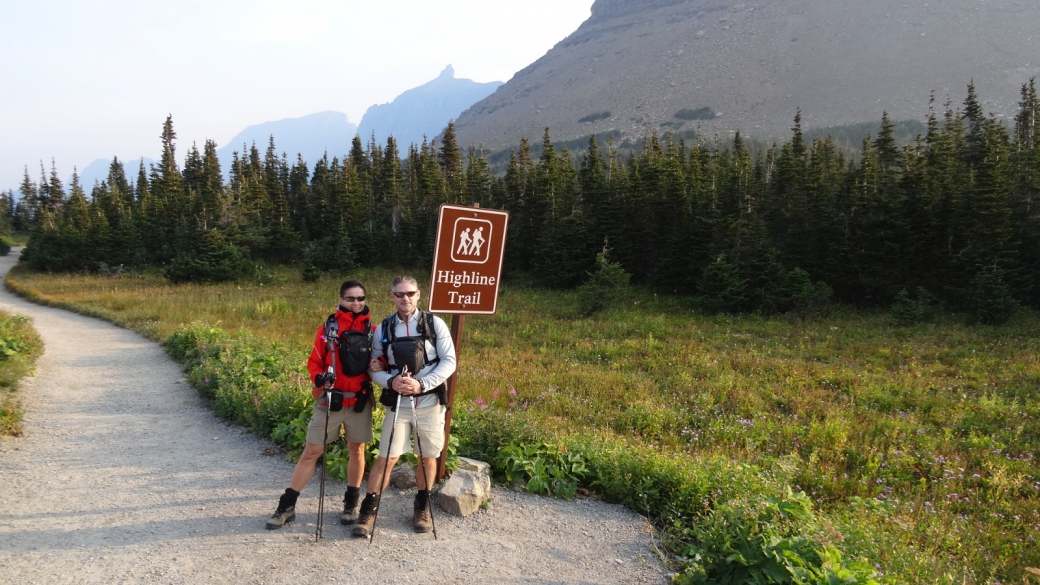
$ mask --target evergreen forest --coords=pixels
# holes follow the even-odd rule
[[[788,142],[752,148],[742,136],[690,141],[674,135],[647,135],[638,149],[623,155],[610,140],[600,145],[593,136],[579,153],[554,147],[547,128],[537,158],[526,140],[510,153],[505,172],[496,177],[481,149],[460,147],[450,122],[441,139],[403,148],[391,137],[382,145],[354,138],[350,152],[309,163],[278,153],[273,136],[264,152],[254,146],[234,158],[225,181],[213,141],[191,146],[179,165],[172,118],[163,123],[161,160],[150,168],[126,169],[114,158],[106,181],[90,186],[62,183],[54,169],[34,182],[27,171],[18,196],[8,191],[0,202],[7,228],[32,234],[22,259],[36,271],[95,271],[109,267],[159,268],[174,282],[256,278],[265,264],[296,264],[306,279],[363,265],[429,269],[439,205],[449,203],[509,210],[511,215],[505,277],[557,287],[575,287],[596,269],[600,253],[654,292],[690,296],[708,311],[778,313],[811,307],[830,298],[857,305],[887,305],[899,301],[967,310],[985,322],[1000,322],[1018,306],[1040,308],[1040,139],[1037,135],[1038,99],[1034,80],[1022,87],[1019,112],[1010,124],[985,114],[973,84],[962,106],[932,104],[924,133],[900,147],[886,113],[879,132],[850,153],[829,137],[806,138],[797,113]]]

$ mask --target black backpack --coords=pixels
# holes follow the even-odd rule
[[[350,330],[335,334],[338,329],[338,324],[333,313],[329,318],[328,324],[337,339],[337,347],[342,374],[349,376],[358,376],[367,372],[369,368],[369,363],[371,356],[371,344],[372,336],[371,329],[366,322],[365,332]]]
[[[381,327],[382,335],[381,339],[384,355],[389,356],[391,346],[395,363],[389,366],[390,373],[400,373],[406,365],[410,373],[417,374],[423,367],[440,362],[439,356],[429,361],[426,349],[426,341],[436,344],[436,331],[434,326],[432,313],[422,312],[415,331],[419,335],[400,338],[396,337],[397,314],[392,314],[383,321]],[[398,393],[388,388],[381,393],[380,404],[391,407],[395,406]],[[423,396],[433,393],[437,394],[441,405],[447,404],[446,386],[442,384],[436,388],[415,396]]]
[[[433,314],[428,312],[422,312],[416,327],[416,336],[400,338],[396,336],[397,313],[385,318],[381,326],[382,335],[381,339],[384,355],[389,355],[392,346],[395,364],[390,365],[390,370],[400,372],[406,364],[411,374],[417,374],[422,368],[439,362],[439,357],[432,360],[427,360],[426,349],[426,341],[436,344],[436,333],[433,323]]]

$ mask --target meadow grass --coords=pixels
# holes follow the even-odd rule
[[[17,393],[19,381],[33,372],[35,361],[43,353],[43,344],[30,319],[23,315],[13,315],[5,311],[0,311],[0,435],[17,436],[23,434],[21,425],[23,409]]]
[[[806,320],[698,315],[686,301],[635,290],[622,308],[582,318],[574,293],[507,285],[502,289],[497,316],[467,318],[462,342],[456,411],[462,433],[500,433],[502,440],[549,437],[602,458],[689,462],[731,462],[809,495],[847,554],[869,557],[890,581],[969,582],[1020,580],[1025,567],[1040,565],[1035,536],[1040,529],[1040,471],[1034,458],[1040,445],[1040,317],[1024,311],[1003,327],[968,325],[954,315],[932,323],[899,328],[886,313],[837,308],[825,316]],[[284,345],[303,363],[316,328],[334,308],[341,277],[306,283],[292,269],[276,267],[272,283],[173,286],[158,276],[107,278],[97,276],[33,274],[15,268],[8,277],[8,286],[29,298],[99,316],[163,341],[191,323],[250,333]],[[369,303],[376,321],[393,310],[388,293],[392,271],[374,268],[349,275],[367,284]],[[633,478],[622,474],[591,488],[608,495]],[[665,527],[679,543],[690,527],[678,521]],[[672,522],[656,503],[638,511]],[[613,499],[639,509],[639,502],[620,495]]]

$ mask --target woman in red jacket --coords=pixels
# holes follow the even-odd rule
[[[349,452],[348,488],[344,496],[344,510],[340,520],[342,524],[351,524],[356,520],[359,489],[365,470],[364,446],[372,437],[372,391],[368,370],[370,357],[372,328],[363,285],[354,279],[341,284],[339,308],[317,331],[312,351],[307,364],[313,384],[312,395],[316,400],[307,434],[305,448],[294,470],[290,485],[280,497],[277,510],[265,525],[269,529],[276,529],[295,519],[295,505],[300,493],[312,477],[318,458],[324,453],[325,445],[338,439],[340,426],[344,427]],[[328,413],[328,432],[325,436],[326,413]],[[326,397],[331,396],[331,408]]]

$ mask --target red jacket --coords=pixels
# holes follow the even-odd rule
[[[308,360],[307,366],[312,384],[316,375],[326,372],[328,365],[326,359],[330,352],[333,357],[335,369],[337,376],[333,387],[344,392],[363,393],[371,391],[369,385],[364,383],[370,380],[367,372],[357,376],[347,376],[343,371],[336,346],[327,344],[325,334],[325,323],[317,328],[313,349]],[[366,306],[362,313],[356,313],[338,308],[335,315],[340,333],[350,330],[368,332],[372,329],[368,307]],[[312,395],[316,400],[322,393],[323,387],[312,387]],[[356,402],[356,398],[344,398],[344,407],[353,407]]]

